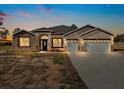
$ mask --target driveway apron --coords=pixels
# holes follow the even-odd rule
[[[79,74],[81,78],[88,87],[88,88],[95,89],[93,88],[98,89],[115,89],[113,88],[117,89],[124,88],[124,54],[122,53],[113,53],[115,52],[109,53],[91,53],[81,52],[73,53],[75,52],[71,53],[72,52],[68,53],[69,56],[76,70]]]

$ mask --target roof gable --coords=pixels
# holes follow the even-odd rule
[[[52,34],[57,34],[61,35],[73,30],[77,28],[77,26],[73,24],[72,26],[68,26],[64,25],[55,26],[47,28],[43,27],[45,28],[41,28],[33,30],[31,31],[33,32],[42,31],[40,32],[45,31],[51,31]]]
[[[107,34],[113,36],[113,34],[109,32],[99,28],[95,28],[97,29],[94,29],[82,34],[81,36],[83,36],[93,32],[97,30],[98,30]]]
[[[14,36],[17,35],[23,32],[28,33],[35,36],[36,35],[31,32],[23,30],[20,31],[12,35]]]
[[[86,33],[85,33],[80,36],[82,39],[88,39],[86,40],[91,39],[103,39],[103,40],[107,39],[111,39],[113,36],[114,35],[106,31],[99,29],[95,29],[90,31]]]
[[[95,29],[97,27],[87,24],[89,25],[86,25],[82,27],[76,29],[64,34],[64,36],[66,36],[75,32],[76,32],[80,30],[84,30],[81,32],[83,33],[92,29]]]

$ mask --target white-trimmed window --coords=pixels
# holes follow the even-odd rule
[[[62,38],[53,38],[52,41],[52,47],[57,47],[55,48],[59,47],[58,48],[62,47],[63,43],[62,45],[63,41],[62,43]]]
[[[30,38],[28,37],[20,37],[19,40],[19,46],[30,46]]]

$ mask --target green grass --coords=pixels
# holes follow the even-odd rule
[[[58,64],[62,64],[60,65],[64,64],[64,59],[66,58],[66,54],[58,54],[54,56],[53,63]]]
[[[4,45],[5,46],[0,46],[0,54],[5,55],[9,55],[13,54],[13,50],[12,46]]]
[[[5,46],[0,46],[0,51],[7,51],[12,50],[12,46],[4,45]]]

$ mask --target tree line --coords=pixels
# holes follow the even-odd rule
[[[120,34],[120,35],[115,36],[114,41],[115,42],[123,42],[124,44],[124,34]]]

